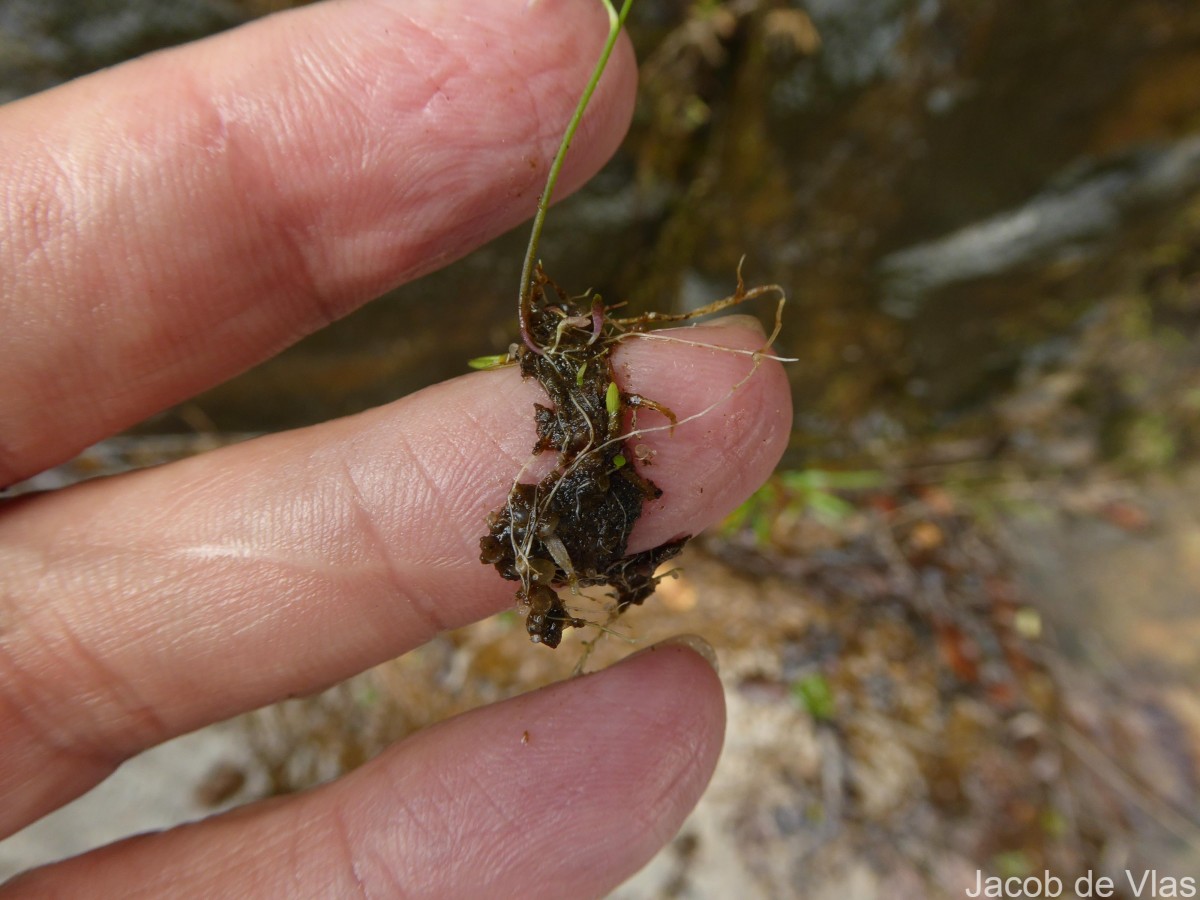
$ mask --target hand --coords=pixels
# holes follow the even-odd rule
[[[445,263],[529,216],[559,137],[605,33],[603,7],[593,0],[349,0],[311,6],[82,79],[0,110],[0,484],[12,483],[253,364],[386,289]],[[471,374],[349,419],[249,442],[182,462],[7,502],[0,511],[0,837],[94,786],[127,757],[173,736],[289,696],[316,691],[451,629],[512,605],[513,586],[478,561],[478,536],[533,446],[532,406],[541,390],[507,369]],[[721,745],[724,715],[719,680],[697,654],[669,646],[590,675],[458,717],[413,736],[338,782],[159,834],[143,836],[28,874],[7,886],[12,895],[357,894],[580,896],[601,894],[635,871],[675,832],[707,782]],[[641,550],[722,517],[773,469],[791,427],[786,382],[769,360],[713,414],[655,438],[654,478],[666,494],[639,522],[630,550]],[[719,399],[748,371],[748,358],[698,347],[633,341],[622,347],[616,368],[627,389],[654,396],[685,417]],[[619,44],[560,181],[564,193],[582,182],[615,148],[631,115],[636,69],[628,43]],[[689,333],[703,343],[755,349],[762,336],[732,324]]]

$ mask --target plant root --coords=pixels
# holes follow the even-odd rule
[[[652,549],[628,555],[627,539],[647,500],[659,499],[662,490],[637,470],[634,460],[646,458],[641,444],[631,451],[626,441],[646,433],[675,427],[681,422],[670,408],[644,397],[617,389],[610,356],[619,342],[665,320],[680,321],[743,302],[779,288],[772,286],[746,291],[739,277],[736,295],[691,314],[613,320],[598,296],[570,297],[537,266],[534,271],[529,296],[529,313],[522,341],[511,346],[505,362],[518,364],[523,377],[536,379],[547,393],[549,405],[535,403],[536,440],[532,453],[557,452],[557,466],[538,483],[515,481],[504,505],[488,516],[488,532],[480,540],[480,562],[494,566],[503,578],[521,583],[515,597],[526,610],[526,628],[533,642],[557,648],[566,629],[596,624],[571,614],[555,588],[577,593],[583,586],[607,585],[614,602],[605,627],[632,605],[640,605],[657,587],[657,567],[678,554],[691,535],[682,534]],[[626,411],[635,416],[639,410],[654,410],[670,424],[623,431]],[[752,376],[763,357],[756,353],[754,369],[730,390],[730,395]]]

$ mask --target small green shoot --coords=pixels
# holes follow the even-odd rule
[[[468,366],[473,369],[480,370],[486,370],[500,367],[509,363],[510,361],[508,354],[499,354],[478,357],[468,360]]]
[[[356,699],[359,705],[364,708],[369,708],[374,706],[380,701],[380,694],[376,687],[372,685],[367,685],[361,690]]]
[[[1037,640],[1042,636],[1043,628],[1042,618],[1038,610],[1028,606],[1024,606],[1017,609],[1013,617],[1013,625],[1018,634],[1028,640]]]
[[[821,673],[814,673],[799,679],[791,684],[790,691],[792,698],[799,706],[807,711],[812,718],[818,721],[829,721],[833,719],[836,710],[832,690],[826,678]]]
[[[1044,834],[1053,839],[1061,839],[1068,833],[1070,826],[1069,822],[1065,815],[1057,809],[1052,807],[1044,808],[1039,817],[1039,823]]]
[[[770,542],[771,526],[782,515],[810,515],[825,526],[837,526],[855,513],[856,507],[835,493],[841,491],[853,492],[881,488],[887,483],[885,473],[876,470],[836,471],[817,469],[780,471],[726,518],[721,529],[728,536],[750,527],[759,546],[765,546]]]
[[[618,454],[613,457],[613,463],[614,467],[618,469],[621,468],[627,464],[627,460],[623,455]]]
[[[1028,854],[1021,849],[1009,851],[1003,851],[995,855],[993,859],[993,868],[1001,878],[1023,878],[1031,874],[1033,870],[1033,866]]]
[[[606,392],[605,399],[607,412],[611,416],[617,415],[620,410],[620,397],[619,390],[615,382],[610,382]]]
[[[881,487],[885,481],[883,473],[877,470],[863,470],[841,471],[818,469],[804,469],[802,470],[787,470],[779,473],[780,480],[787,489],[798,491],[833,491],[840,490],[849,491],[875,489]]]

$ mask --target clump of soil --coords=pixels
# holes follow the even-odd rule
[[[568,297],[539,267],[535,270],[527,321],[521,323],[525,342],[511,347],[508,360],[519,365],[523,378],[535,378],[545,390],[551,405],[535,404],[537,439],[532,453],[557,452],[556,468],[537,483],[515,482],[506,503],[487,518],[488,533],[480,539],[481,563],[493,565],[504,579],[521,582],[516,599],[527,611],[526,627],[533,642],[557,648],[566,627],[582,627],[590,623],[571,614],[554,588],[607,585],[614,599],[613,616],[644,600],[655,590],[657,566],[678,554],[691,535],[682,535],[649,550],[627,555],[628,537],[646,501],[659,498],[663,492],[636,469],[628,440],[637,430],[623,428],[627,409],[652,408],[676,423],[672,411],[643,397],[620,390],[615,381],[610,357],[622,325],[606,317],[607,310],[597,296]]]

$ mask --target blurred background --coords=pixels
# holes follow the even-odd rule
[[[1200,282],[1200,4],[1184,0],[637,0],[629,24],[643,72],[634,127],[617,157],[587,188],[552,211],[541,251],[553,276],[572,291],[592,287],[637,309],[691,309],[730,293],[740,257],[748,283],[782,283],[791,294],[779,351],[790,357],[796,427],[781,469],[742,509],[695,542],[657,596],[619,623],[623,636],[643,642],[690,630],[717,644],[730,710],[726,752],[708,794],[675,841],[616,897],[961,897],[979,868],[996,875],[1109,873],[1131,897],[1122,869],[1200,876]],[[529,646],[516,613],[504,613],[319,695],[261,711],[150,751],[83,800],[0,845],[0,875],[110,839],[332,778],[427,722],[566,676],[580,655],[578,634],[553,654]],[[37,488],[169,459],[255,433],[307,424],[376,405],[464,371],[467,358],[502,351],[514,337],[512,301],[527,233],[523,227],[439,273],[384,297],[264,365],[33,481]],[[220,30],[291,4],[261,0],[0,0],[0,99],[11,99],[130,56]],[[618,636],[600,644],[596,665],[630,650]]]

